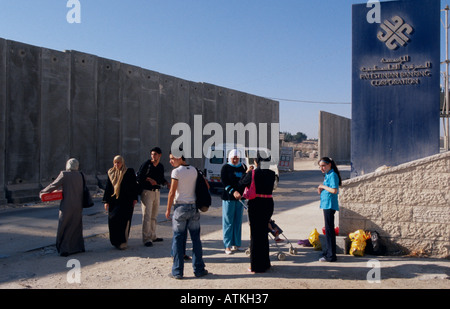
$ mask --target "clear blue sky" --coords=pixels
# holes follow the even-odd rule
[[[130,64],[195,82],[205,82],[265,97],[316,102],[340,102],[349,104],[321,104],[280,100],[280,130],[294,133],[303,132],[310,138],[318,138],[318,118],[320,110],[351,118],[351,18],[351,4],[368,2],[364,0],[124,0],[81,0],[81,23],[67,23],[66,16],[71,8],[66,7],[68,0],[0,0],[0,37],[57,50],[75,50]],[[442,9],[450,0],[442,0]]]

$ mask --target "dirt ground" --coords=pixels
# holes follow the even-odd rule
[[[103,231],[85,239],[86,252],[66,257],[59,257],[53,245],[28,252],[0,258],[0,289],[216,289],[352,289],[450,289],[450,265],[448,260],[393,256],[387,257],[339,255],[336,263],[328,263],[318,262],[319,252],[311,248],[297,245],[298,240],[308,238],[308,231],[313,227],[322,228],[322,218],[317,208],[317,202],[309,199],[317,184],[305,182],[294,191],[289,185],[290,181],[294,182],[295,173],[282,174],[280,186],[275,196],[275,203],[283,206],[275,212],[274,216],[293,246],[298,251],[296,255],[289,254],[289,243],[280,244],[280,250],[287,255],[283,262],[277,258],[278,248],[271,240],[271,253],[272,267],[267,273],[259,274],[248,273],[249,259],[245,252],[238,252],[228,256],[224,253],[222,239],[220,196],[214,196],[214,204],[207,213],[202,214],[201,222],[203,250],[206,267],[210,274],[199,279],[193,275],[191,262],[185,262],[185,277],[181,280],[176,280],[169,277],[172,263],[170,252],[172,231],[170,221],[164,220],[165,200],[161,202],[158,230],[158,236],[165,240],[148,248],[141,244],[140,204],[136,206],[134,221],[131,231],[128,249],[121,251],[112,247],[109,242],[106,224],[106,215],[103,211],[84,219],[84,229],[95,225],[104,227]],[[243,247],[247,247],[249,243],[249,230],[244,213],[245,220],[242,231]],[[315,169],[311,161],[298,163],[296,167],[300,174],[304,170]],[[304,196],[304,200],[296,206],[296,196]],[[188,255],[191,247],[188,240]]]

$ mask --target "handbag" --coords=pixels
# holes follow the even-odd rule
[[[89,190],[87,186],[86,185],[84,175],[85,174],[81,173],[83,181],[83,208],[89,208],[93,206],[94,204]]]
[[[242,197],[248,200],[251,200],[256,198],[256,189],[254,179],[255,170],[252,170],[252,180],[250,186],[245,188],[242,196],[244,196]]]

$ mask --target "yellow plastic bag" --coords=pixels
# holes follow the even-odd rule
[[[318,229],[314,229],[310,234],[309,238],[308,238],[310,243],[314,248],[316,250],[321,250],[321,244],[319,238],[319,234],[317,230]]]
[[[366,240],[370,238],[370,234],[366,234],[363,230],[358,230],[353,233],[349,233],[349,237],[352,242],[350,250],[350,255],[357,256],[364,256],[364,253],[366,245]]]

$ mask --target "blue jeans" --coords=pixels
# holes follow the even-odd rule
[[[241,202],[236,200],[222,200],[222,214],[223,236],[224,248],[230,248],[234,246],[240,247],[241,245],[242,223],[243,211],[244,208]]]
[[[187,235],[188,229],[192,241],[193,249],[192,263],[194,272],[196,275],[204,273],[205,267],[202,255],[202,246],[200,238],[200,214],[195,204],[179,204],[175,206],[172,221],[173,234],[172,249],[173,260],[172,273],[173,276],[183,276],[184,266],[184,259],[186,248]]]

